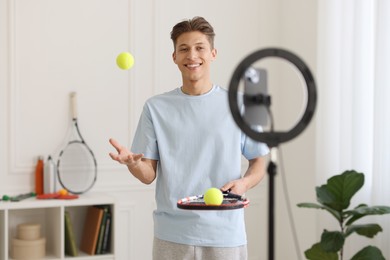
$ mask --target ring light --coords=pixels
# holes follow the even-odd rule
[[[296,55],[288,51],[277,48],[265,48],[257,51],[244,58],[235,70],[230,82],[228,96],[230,109],[236,123],[246,135],[257,141],[265,143],[270,147],[275,147],[280,143],[289,141],[299,135],[307,126],[311,120],[314,114],[317,99],[315,81],[307,65]],[[307,103],[306,108],[302,116],[295,126],[286,132],[279,132],[275,131],[267,132],[258,132],[252,129],[244,120],[240,112],[240,109],[237,100],[238,87],[241,80],[247,69],[255,62],[266,57],[279,57],[288,61],[294,65],[302,74],[307,86]]]

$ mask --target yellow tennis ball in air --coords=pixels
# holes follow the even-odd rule
[[[119,68],[124,69],[122,70],[127,70],[133,67],[134,63],[134,59],[133,55],[128,52],[121,52],[117,57],[116,62]]]
[[[221,205],[223,201],[223,195],[220,189],[216,188],[210,188],[205,192],[204,196],[204,200],[206,205]]]

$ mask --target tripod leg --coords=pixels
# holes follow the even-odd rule
[[[269,202],[268,219],[269,223],[268,230],[268,259],[270,260],[274,260],[275,258],[274,254],[275,250],[275,244],[274,246],[275,236],[275,213],[274,215],[275,209],[275,186],[276,164],[272,161],[270,161],[267,169],[269,176]]]

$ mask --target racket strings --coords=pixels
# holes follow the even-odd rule
[[[82,193],[91,188],[96,180],[97,170],[96,161],[92,152],[85,144],[79,141],[71,141],[67,146],[61,153],[58,162],[58,172],[59,180],[63,186],[71,192],[77,194]]]
[[[182,209],[195,210],[222,210],[235,209],[244,208],[249,205],[249,200],[242,196],[228,192],[223,192],[223,199],[222,204],[218,205],[207,205],[204,200],[204,195],[192,196],[180,199],[177,203],[177,207]]]
[[[245,197],[237,194],[232,193],[228,191],[226,191],[222,193],[223,195],[223,202],[235,202],[239,200],[241,201],[245,201],[246,199]],[[179,203],[194,202],[204,202],[204,195],[199,195],[195,196],[192,196],[184,198],[178,201]]]

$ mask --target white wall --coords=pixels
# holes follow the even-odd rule
[[[206,17],[213,25],[216,31],[216,45],[218,56],[212,71],[214,82],[227,87],[232,73],[239,61],[253,51],[265,47],[284,47],[294,52],[307,62],[314,72],[316,59],[316,1],[307,0],[291,1],[285,0],[275,1],[269,0],[227,1],[207,0],[192,1],[124,0],[66,0],[0,0],[0,179],[0,193],[16,194],[32,190],[34,181],[33,174],[37,155],[56,155],[64,140],[70,117],[68,103],[69,92],[77,90],[79,98],[79,114],[80,126],[85,138],[95,152],[99,166],[98,181],[93,190],[110,192],[119,199],[119,229],[116,235],[118,259],[150,259],[150,253],[153,224],[151,214],[154,207],[154,187],[141,185],[127,173],[125,168],[111,161],[107,154],[112,150],[108,143],[109,137],[113,137],[129,146],[144,102],[150,96],[180,86],[180,75],[171,59],[172,45],[169,34],[173,25],[183,19],[198,15]],[[314,200],[315,175],[314,170],[315,132],[312,124],[299,138],[281,146],[284,152],[284,166],[302,251],[314,242],[314,215],[302,209],[296,209],[295,203]],[[262,184],[248,193],[252,203],[247,212],[250,259],[265,259],[267,254],[267,178]],[[277,259],[290,259],[295,253],[284,200],[280,173],[277,177],[276,237]],[[288,77],[279,77],[278,86],[271,90],[275,97],[280,96],[275,108],[281,127],[291,124],[292,115],[283,113],[302,95],[283,87],[292,85]],[[120,71],[115,64],[115,57],[121,51],[131,51],[135,57],[135,67],[129,71]]]

